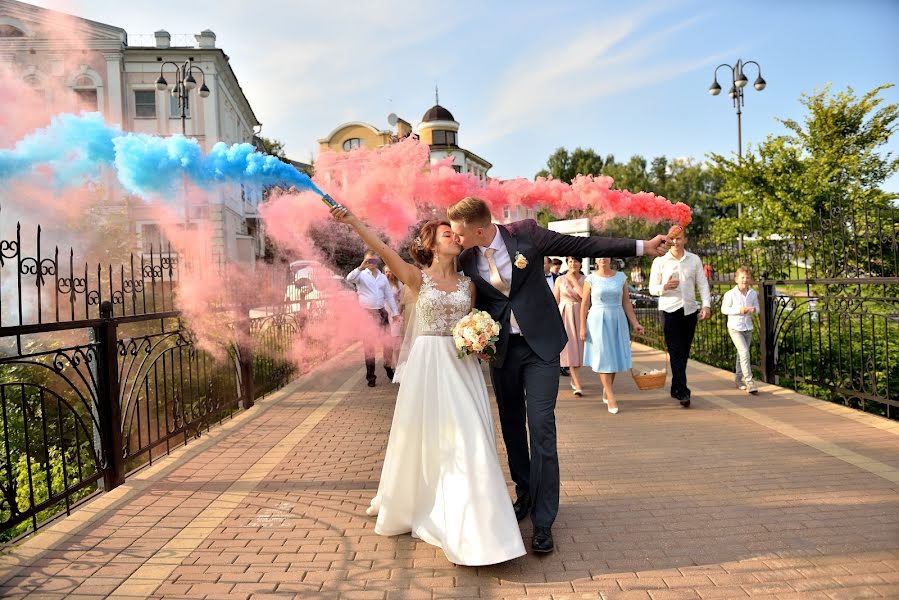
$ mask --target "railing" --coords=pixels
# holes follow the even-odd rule
[[[242,408],[252,407],[254,399],[283,385],[298,368],[288,354],[309,313],[320,314],[323,301],[297,301],[263,308],[222,310],[222,319],[230,323],[240,344],[224,346],[215,358],[199,346],[174,305],[173,290],[179,264],[171,249],[127,258],[122,266],[76,264],[74,252],[44,254],[40,228],[26,250],[20,225],[11,240],[0,240],[0,540],[8,540],[40,526],[55,515],[68,512],[91,493],[116,487],[131,473],[158,459]],[[286,270],[282,289],[288,289]]]

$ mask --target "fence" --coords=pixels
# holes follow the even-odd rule
[[[294,338],[301,333],[307,311],[321,310],[321,302],[291,303],[250,310],[221,307],[221,316],[246,343],[215,348],[216,356],[200,346],[174,306],[174,291],[180,275],[178,257],[168,248],[131,256],[120,266],[76,263],[74,251],[62,253],[56,248],[46,255],[39,227],[34,237],[26,241],[18,224],[13,239],[0,239],[0,431],[0,539],[8,540],[37,527],[54,515],[65,512],[97,490],[109,490],[121,484],[129,474],[197,436],[241,408],[251,407],[255,398],[285,384],[297,367],[285,356]]]

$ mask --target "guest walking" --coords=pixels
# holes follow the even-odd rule
[[[698,320],[708,319],[711,313],[711,293],[700,257],[684,249],[688,241],[686,232],[675,240],[667,253],[653,260],[650,274],[649,287],[650,294],[659,296],[658,309],[662,312],[664,335],[670,358],[672,377],[670,395],[686,409],[691,405],[691,391],[687,384],[686,368]],[[697,287],[701,297],[702,307],[696,301]]]
[[[405,316],[404,298],[405,290],[405,286],[392,272],[386,265],[383,272],[387,279],[394,297],[395,306],[398,308],[398,314],[389,318],[389,328],[392,347],[390,364],[395,366],[398,360],[398,356],[405,328],[404,324]]]
[[[391,342],[388,329],[390,317],[396,317],[399,313],[391,287],[386,277],[378,268],[380,260],[377,254],[370,251],[365,254],[362,264],[347,275],[346,280],[355,286],[359,302],[362,308],[368,311],[378,323],[382,330],[382,347],[384,367],[389,379],[393,379],[394,367]],[[363,345],[366,368],[366,377],[369,387],[376,386],[375,363],[375,340],[364,338]]]
[[[574,257],[567,257],[567,273],[557,278],[554,287],[554,293],[562,318],[568,341],[560,356],[560,364],[563,369],[569,369],[573,394],[578,397],[582,396],[582,388],[579,376],[579,369],[583,363],[583,341],[580,334],[580,313],[582,289],[585,278],[581,271],[582,262],[580,258]]]
[[[612,270],[610,258],[601,258],[596,260],[597,270],[586,277],[582,290],[582,298],[580,312],[580,338],[585,342],[583,362],[598,373],[603,387],[603,402],[607,404],[609,413],[617,414],[619,410],[613,387],[616,373],[629,370],[632,364],[628,323],[633,327],[636,333],[643,334],[645,329],[639,323],[627,292],[626,277],[624,273]]]
[[[728,332],[737,350],[737,356],[735,370],[735,384],[738,389],[745,390],[751,394],[757,394],[758,390],[754,382],[751,364],[750,351],[752,340],[753,323],[752,315],[758,313],[760,309],[757,293],[751,287],[751,275],[748,267],[742,266],[736,270],[735,277],[736,286],[724,294],[721,307],[721,312],[728,316],[727,324]]]

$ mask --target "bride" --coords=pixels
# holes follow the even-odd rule
[[[453,564],[476,566],[500,563],[526,554],[497,454],[494,425],[485,383],[476,357],[458,358],[451,334],[452,327],[473,308],[475,289],[470,279],[457,273],[455,260],[462,250],[446,221],[430,221],[424,225],[409,251],[423,269],[410,265],[342,205],[330,210],[336,220],[350,225],[370,248],[378,253],[394,274],[418,296],[415,308],[417,333],[405,364],[398,368],[397,377],[402,377],[378,490],[366,513],[378,516],[374,532],[387,536],[407,533],[441,549]]]

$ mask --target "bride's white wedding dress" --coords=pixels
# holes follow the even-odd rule
[[[451,563],[473,566],[500,563],[526,554],[497,454],[493,420],[484,379],[476,357],[458,358],[451,334],[452,326],[471,310],[470,280],[464,276],[453,293],[439,290],[427,274],[422,273],[422,284],[416,306],[419,331],[400,375],[401,381],[378,491],[367,512],[371,515],[377,514],[376,533],[387,536],[406,533],[441,548]]]

